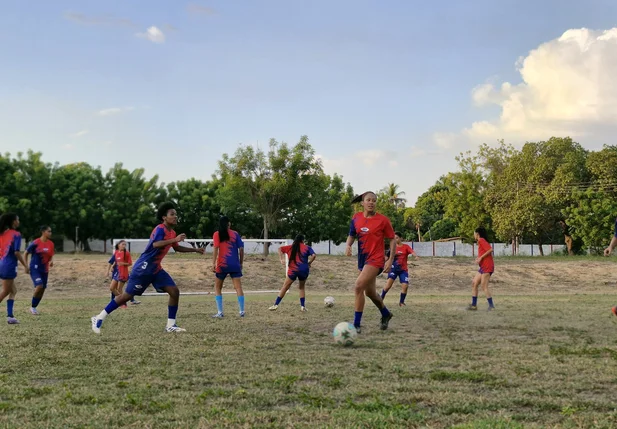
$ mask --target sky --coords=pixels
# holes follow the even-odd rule
[[[467,1],[365,0],[202,0],[198,1],[168,0],[0,0],[0,152],[43,151],[44,160],[63,164],[84,161],[106,170],[119,161],[128,169],[144,167],[148,176],[156,174],[166,183],[189,178],[210,179],[223,153],[233,153],[240,144],[266,147],[271,138],[292,144],[307,134],[327,173],[338,173],[358,191],[378,190],[393,182],[401,186],[410,205],[442,175],[457,169],[455,155],[502,139],[516,146],[557,136],[570,136],[590,150],[614,143],[617,127],[617,2],[610,0],[471,0]]]

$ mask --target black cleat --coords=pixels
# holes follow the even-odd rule
[[[354,326],[358,335],[359,334],[361,333],[361,326],[359,325],[355,326]]]
[[[383,316],[381,319],[381,324],[380,329],[383,330],[387,330],[388,328],[389,321],[391,320],[393,316],[392,312],[390,312],[388,316]]]

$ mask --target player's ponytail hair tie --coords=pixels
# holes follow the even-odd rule
[[[356,204],[362,202],[367,194],[372,194],[377,195],[373,192],[371,191],[367,191],[355,197],[354,198],[351,203],[354,204]]]

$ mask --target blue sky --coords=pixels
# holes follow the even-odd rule
[[[306,133],[329,173],[338,172],[359,191],[384,187],[388,182],[399,183],[411,203],[443,174],[456,168],[454,155],[501,138],[515,144],[534,139],[548,139],[552,134],[571,135],[589,149],[611,142],[617,115],[617,85],[612,82],[617,59],[617,2],[605,0],[581,1],[369,1],[274,0],[252,1],[108,0],[1,1],[0,6],[0,151],[14,153],[31,149],[43,152],[45,160],[62,163],[85,161],[106,169],[118,161],[130,168],[144,167],[148,175],[157,174],[166,182],[194,177],[208,180],[223,152],[233,152],[240,143],[266,145],[270,138],[293,143]]]

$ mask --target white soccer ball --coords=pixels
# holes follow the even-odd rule
[[[349,346],[353,344],[357,335],[357,331],[353,324],[346,322],[341,322],[335,326],[333,332],[333,336],[336,343],[345,346]]]
[[[333,307],[335,302],[335,300],[333,297],[329,296],[324,299],[324,305],[327,307]]]

